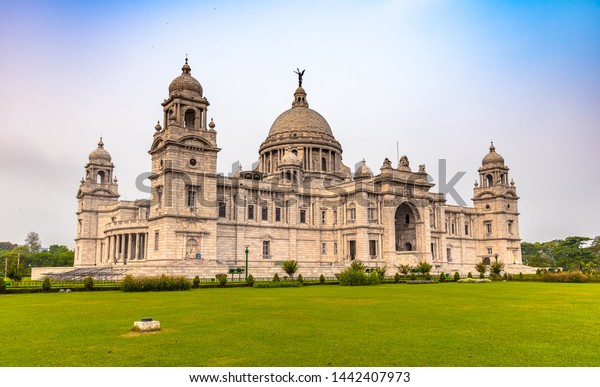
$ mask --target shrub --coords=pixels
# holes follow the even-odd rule
[[[253,277],[250,273],[250,276],[249,274],[246,280],[246,284],[247,282],[248,287],[253,287],[255,282]]]
[[[492,281],[488,279],[475,279],[471,277],[469,277],[465,279],[461,279],[456,283],[491,283]]]
[[[170,276],[162,275],[159,277],[132,277],[131,275],[127,275],[124,279],[121,285],[121,289],[126,292],[160,291],[166,291],[189,290],[193,284],[185,277],[181,276]]]
[[[297,281],[302,284],[303,284],[304,280],[303,282],[303,277],[300,273],[297,278]]]
[[[225,287],[225,286],[227,283],[227,274],[221,273],[220,274],[216,274],[215,277],[219,283],[221,287]]]
[[[374,271],[370,273],[368,277],[368,284],[371,285],[377,285],[381,284],[381,278],[378,272],[376,271]]]
[[[411,273],[409,278],[413,281],[416,280],[417,277],[415,273]]]
[[[505,272],[503,276],[503,278],[505,281],[509,280],[509,278],[508,273]]]
[[[454,280],[457,281],[460,279],[460,274],[457,272],[455,272],[454,275]]]
[[[398,273],[396,273],[394,277],[394,281],[395,283],[399,283],[401,278],[400,274]]]
[[[1,278],[0,281],[0,293],[4,293],[6,290],[6,285],[3,278]]]
[[[439,276],[439,282],[445,282],[446,278],[445,273],[443,272],[441,272]]]
[[[194,277],[192,284],[192,288],[196,289],[199,288],[200,283],[200,279],[198,275]]]
[[[83,281],[84,288],[88,291],[90,291],[93,289],[94,285],[94,281],[92,277],[91,276],[87,276]]]
[[[355,269],[349,267],[341,273],[339,279],[340,285],[349,286],[363,286],[369,284],[369,279],[363,271]],[[378,277],[376,273],[374,275]]]
[[[324,284],[326,281],[325,277],[322,273],[319,278],[319,280],[320,284]]]
[[[272,282],[280,282],[280,278],[277,272],[274,276]]]
[[[42,284],[42,290],[45,292],[49,292],[51,289],[51,284],[50,279],[49,277],[45,277]]]
[[[471,272],[468,272],[467,278],[473,278],[473,277]]]
[[[519,278],[521,281],[524,277],[522,272],[520,272],[519,274]]]
[[[426,281],[430,281],[431,280],[431,276],[429,272],[425,274],[425,279]]]
[[[587,282],[590,278],[580,271],[567,271],[565,272],[556,273],[546,272],[541,275],[541,280],[545,282],[563,282],[580,283]]]

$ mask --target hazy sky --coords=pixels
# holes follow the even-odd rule
[[[396,1],[189,1],[185,2],[113,1],[2,1],[0,16],[0,199],[0,241],[23,243],[28,231],[38,231],[45,246],[56,243],[74,246],[76,193],[88,156],[102,135],[115,164],[122,200],[147,197],[135,189],[135,178],[150,168],[149,150],[156,121],[162,118],[161,102],[168,97],[168,84],[179,74],[187,52],[193,75],[202,83],[218,133],[219,171],[227,173],[237,159],[247,168],[258,158],[258,148],[276,117],[290,107],[298,77],[291,71],[305,68],[304,84],[310,107],[323,114],[343,147],[344,162],[351,167],[362,158],[377,173],[385,157],[396,160],[396,142],[414,167],[426,163],[428,172],[438,181],[438,159],[446,159],[449,177],[462,170],[467,173],[456,189],[471,206],[472,187],[491,138],[506,161],[519,193],[521,236],[526,241],[543,241],[573,235],[594,236],[600,234],[600,151],[600,1],[520,1],[400,0]]]

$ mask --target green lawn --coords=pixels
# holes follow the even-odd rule
[[[156,293],[86,292],[12,295],[0,295],[0,334],[3,349],[0,353],[0,366],[395,366],[600,366],[600,286],[596,284],[572,284],[499,282],[491,284],[384,285],[369,287],[316,286],[300,288],[260,289],[245,288],[213,289]],[[143,317],[151,317],[161,322],[161,332],[141,334],[130,332],[133,322]]]

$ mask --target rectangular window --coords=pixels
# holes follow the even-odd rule
[[[276,222],[280,222],[281,220],[281,209],[280,207],[276,207],[275,210],[275,220]]]
[[[154,246],[154,250],[157,251],[159,250],[159,231],[155,231]]]
[[[301,211],[300,209],[300,223],[306,223],[306,210],[302,209]]]
[[[447,248],[447,261],[450,262],[452,261],[451,250],[451,248]]]
[[[512,227],[513,225],[513,221],[509,221],[508,224],[508,233],[511,234],[513,233]]]
[[[248,218],[249,220],[253,220],[254,218],[254,205],[249,205],[248,208]]]
[[[338,247],[337,242],[334,242],[333,246],[334,254],[337,254],[338,252]]]
[[[221,201],[219,201],[218,206],[219,204],[219,209],[218,211],[219,217],[223,218],[226,217],[226,203]]]
[[[493,249],[488,247],[487,250],[487,254],[491,254],[489,255],[493,254]]]
[[[490,222],[486,222],[485,225],[487,234],[491,234],[492,232],[492,223]]]
[[[187,206],[191,208],[195,207],[196,199],[196,193],[195,189],[189,188],[188,187],[187,196]]]
[[[263,241],[263,258],[267,259],[270,258],[270,241]]]
[[[431,243],[431,251],[433,259],[436,259],[436,247],[435,243]]]
[[[469,225],[467,224],[465,224],[465,235],[469,235]]]
[[[261,219],[266,221],[267,219],[268,221],[268,208],[265,204],[265,206],[262,206],[261,213]]]
[[[369,253],[372,259],[377,257],[377,241],[375,240],[369,240]]]
[[[334,225],[337,224],[337,210],[334,210],[333,213],[333,223]]]
[[[321,254],[326,254],[326,243],[322,243],[321,248]]]
[[[456,227],[455,223],[452,223],[451,226],[451,232],[453,235],[456,234]]]
[[[321,212],[321,224],[324,225],[326,224],[326,212],[327,211],[323,210]]]

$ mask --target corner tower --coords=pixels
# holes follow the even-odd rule
[[[175,78],[169,86],[169,97],[163,101],[163,125],[157,123],[150,152],[152,158],[151,191],[151,207],[149,221],[149,259],[172,261],[198,255],[214,258],[216,249],[216,175],[217,153],[221,150],[217,147],[215,125],[212,121],[207,126],[207,113],[209,102],[203,95],[203,89],[199,82],[191,75],[191,69],[186,58],[181,75]],[[195,246],[192,251],[188,251],[187,246]]]
[[[82,179],[76,196],[78,201],[77,218],[77,226],[75,242],[76,247],[75,254],[75,266],[92,266],[96,264],[96,257],[102,257],[102,239],[99,235],[99,213],[103,211],[101,207],[117,203],[119,198],[117,180],[114,176],[114,165],[110,154],[106,150],[101,137],[97,147],[89,155],[89,161],[85,166],[86,175]]]
[[[481,243],[477,250],[477,255],[487,263],[497,258],[507,264],[522,264],[520,245],[520,239],[518,217],[518,198],[515,184],[512,178],[509,183],[509,168],[505,165],[503,157],[497,153],[492,141],[488,153],[482,160],[482,165],[479,169],[479,181],[475,182],[473,202],[478,214],[479,220],[476,228],[477,236]]]

